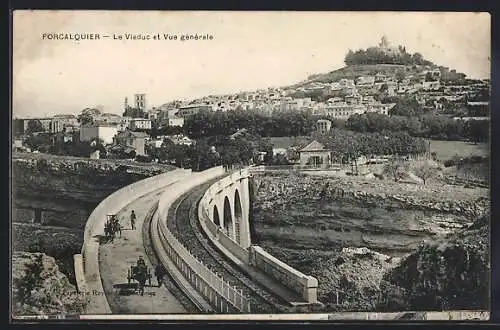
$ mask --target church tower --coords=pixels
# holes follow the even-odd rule
[[[382,36],[381,41],[379,45],[380,48],[384,49],[388,49],[389,47],[389,42],[386,36],[384,36],[386,35]]]
[[[125,97],[124,104],[124,110],[127,110],[128,108],[128,99],[129,98]]]

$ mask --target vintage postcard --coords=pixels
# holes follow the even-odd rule
[[[12,122],[11,313],[12,321],[41,319],[140,320],[488,320],[490,307],[490,17],[489,13],[377,12],[69,11],[15,10],[13,14]]]

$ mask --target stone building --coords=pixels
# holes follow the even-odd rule
[[[146,155],[145,149],[146,139],[149,136],[143,132],[136,132],[128,130],[123,132],[118,133],[115,138],[116,144],[118,146],[124,147],[129,153],[133,150],[136,156],[142,156]]]
[[[300,165],[305,166],[309,166],[321,168],[327,168],[331,163],[331,150],[327,149],[324,145],[315,140],[306,146],[299,150],[300,158]]]
[[[323,119],[317,121],[316,126],[318,133],[322,134],[326,134],[330,131],[332,124],[332,122],[328,120]]]

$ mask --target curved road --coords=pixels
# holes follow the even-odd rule
[[[143,255],[147,265],[154,274],[154,266],[148,257],[145,249],[148,245],[144,242],[142,228],[146,216],[153,207],[165,189],[164,187],[133,201],[125,207],[117,214],[120,224],[125,228],[122,232],[122,237],[115,238],[113,242],[101,243],[99,249],[99,266],[104,290],[113,314],[167,314],[190,313],[189,308],[182,299],[177,299],[175,295],[164,286],[158,288],[155,276],[151,281],[152,287],[147,285],[143,296],[126,288],[127,282],[127,270],[136,263],[139,256]],[[131,230],[130,217],[131,210],[134,210],[137,216],[136,225],[136,230]],[[123,286],[122,290],[116,286]]]

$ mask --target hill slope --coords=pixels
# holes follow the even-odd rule
[[[320,74],[316,74],[308,77],[308,82],[321,82],[328,83],[337,81],[341,79],[354,79],[360,76],[374,75],[377,73],[388,75],[394,75],[400,70],[406,70],[407,67],[404,65],[384,64],[376,64],[372,65],[356,65],[348,66],[332,71],[328,73]],[[408,67],[410,69],[412,67]]]

